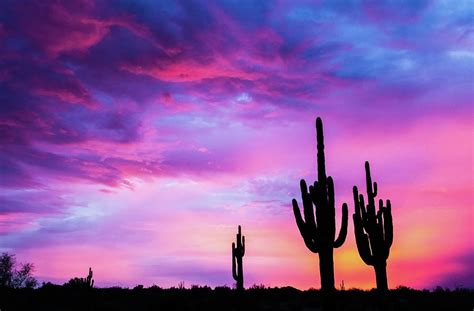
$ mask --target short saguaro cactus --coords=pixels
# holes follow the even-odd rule
[[[245,253],[245,237],[241,233],[241,227],[239,224],[238,228],[238,232],[236,236],[236,243],[232,243],[232,274],[237,286],[236,286],[239,291],[244,289],[243,268],[243,264],[242,260]]]

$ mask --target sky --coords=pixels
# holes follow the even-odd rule
[[[317,178],[316,166],[315,117],[320,116],[324,123],[327,172],[335,181],[337,231],[340,227],[342,202],[349,205],[349,224],[346,244],[334,251],[336,288],[343,280],[346,288],[374,288],[375,272],[360,259],[354,240],[352,186],[364,187],[364,161],[370,160],[373,180],[379,183],[379,198],[391,200],[395,235],[387,267],[389,287],[474,287],[473,175],[474,7],[472,1],[161,1],[105,1],[83,0],[57,1],[4,1],[0,2],[0,252],[15,253],[19,262],[34,262],[37,279],[61,284],[73,277],[84,277],[92,266],[96,286],[175,286],[179,283],[215,286],[234,285],[231,272],[231,245],[240,224],[247,241],[244,262],[245,285],[290,286],[303,289],[320,287],[318,257],[306,248],[296,226],[291,205],[292,197],[301,201],[298,182],[302,177],[311,182]]]

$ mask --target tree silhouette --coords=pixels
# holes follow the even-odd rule
[[[241,235],[241,227],[239,224],[238,228],[238,232],[236,236],[236,243],[232,243],[232,271],[233,277],[237,284],[237,290],[244,290],[243,279],[243,264],[242,259],[245,253],[245,237]]]
[[[335,223],[335,203],[334,184],[331,176],[326,177],[323,130],[322,120],[318,117],[316,121],[318,180],[308,189],[304,179],[300,180],[300,185],[303,204],[304,216],[303,220],[296,198],[292,200],[294,214],[298,228],[308,249],[313,252],[319,254],[319,262],[321,282],[321,289],[324,291],[332,291],[335,289],[334,282],[333,248],[337,248],[343,245],[347,234],[348,210],[346,202],[342,206],[342,222],[338,238],[335,239],[336,228]],[[313,203],[315,207],[314,213]]]
[[[354,225],[354,229],[358,251],[360,256],[365,263],[374,267],[376,275],[376,281],[377,289],[383,291],[388,290],[388,286],[386,270],[386,263],[393,240],[393,229],[390,200],[386,200],[386,207],[383,206],[383,200],[379,199],[379,208],[376,214],[375,209],[375,198],[377,194],[377,182],[372,183],[369,162],[365,162],[367,192],[368,204],[365,206],[363,194],[358,195],[358,188],[354,185],[353,190],[355,209],[353,217]]]
[[[0,287],[21,288],[33,288],[37,286],[37,280],[33,277],[34,265],[31,263],[20,264],[19,270],[16,268],[17,264],[16,259],[14,254],[2,253],[0,256]]]

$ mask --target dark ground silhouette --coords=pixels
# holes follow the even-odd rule
[[[307,310],[320,310],[322,302],[321,292],[317,290],[300,291],[291,287],[281,288],[271,288],[255,287],[239,292],[226,287],[218,287],[214,289],[207,287],[194,287],[190,289],[181,289],[177,288],[163,289],[157,287],[145,288],[138,286],[134,289],[110,288],[95,288],[88,290],[80,290],[48,284],[38,289],[0,289],[0,307],[1,311],[40,310],[56,311],[75,310],[108,310],[112,311],[131,310],[177,310],[181,311],[192,310],[290,310],[294,311]],[[370,310],[398,310],[409,311],[414,310],[445,311],[471,311],[474,306],[474,290],[456,290],[418,291],[406,288],[388,291],[382,298],[376,290],[368,291],[353,290],[341,291],[334,291],[335,302],[333,310],[361,311]]]
[[[386,201],[386,206],[383,205],[383,200],[379,199],[379,208],[377,213],[375,207],[375,198],[377,195],[377,182],[372,183],[369,161],[365,165],[366,176],[367,196],[368,204],[365,206],[363,194],[358,195],[358,188],[354,186],[353,191],[355,210],[353,216],[355,237],[358,251],[360,256],[365,263],[374,267],[376,275],[376,281],[377,289],[383,291],[388,290],[388,286],[386,268],[386,262],[388,258],[393,239],[393,228],[390,199]]]
[[[323,129],[322,120],[318,117],[316,121],[317,143],[317,153],[318,181],[309,187],[309,193],[304,179],[300,181],[301,194],[303,203],[304,221],[296,200],[292,199],[293,209],[297,225],[302,236],[305,244],[310,251],[319,254],[319,261],[321,284],[321,290],[330,292],[334,290],[334,274],[333,249],[342,246],[345,241],[347,233],[348,213],[347,203],[344,203],[342,207],[342,218],[341,227],[338,238],[335,239],[336,228],[335,227],[335,203],[334,184],[331,176],[326,176]]]

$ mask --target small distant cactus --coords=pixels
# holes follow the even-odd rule
[[[379,200],[379,208],[377,213],[375,207],[375,198],[377,195],[377,182],[372,183],[369,162],[365,162],[367,193],[368,202],[367,207],[364,202],[364,196],[358,193],[358,188],[354,185],[353,190],[355,209],[353,217],[355,234],[357,247],[360,257],[366,264],[374,267],[376,275],[376,281],[377,289],[381,291],[388,291],[388,286],[386,268],[386,263],[393,240],[393,228],[390,199],[386,201],[386,207],[383,206],[383,200]]]
[[[89,272],[87,277],[85,278],[79,278],[75,277],[75,278],[69,280],[69,282],[65,284],[68,287],[79,289],[92,289],[94,285],[93,274],[93,272],[91,268],[89,268]]]
[[[94,282],[93,278],[92,280],[93,275],[93,271],[92,270],[90,266],[89,271],[87,278],[86,276],[85,283],[88,288],[93,288]]]
[[[323,128],[322,120],[318,117],[316,121],[317,143],[317,154],[318,180],[314,184],[309,186],[309,193],[305,180],[301,179],[300,184],[303,205],[304,221],[296,200],[292,199],[293,209],[297,225],[305,244],[309,250],[319,255],[319,263],[321,282],[321,289],[326,292],[335,291],[334,278],[333,249],[342,246],[345,241],[347,233],[348,215],[348,210],[346,202],[342,206],[342,219],[340,231],[337,239],[335,239],[336,230],[335,217],[335,203],[334,184],[331,176],[326,177]]]
[[[345,289],[345,284],[343,279],[340,284],[339,289],[341,291],[345,291],[346,287]]]
[[[245,237],[241,235],[241,227],[239,224],[238,228],[238,232],[236,236],[236,243],[232,243],[232,271],[233,277],[236,282],[236,286],[239,291],[244,289],[243,276],[243,266],[242,259],[245,253]]]

